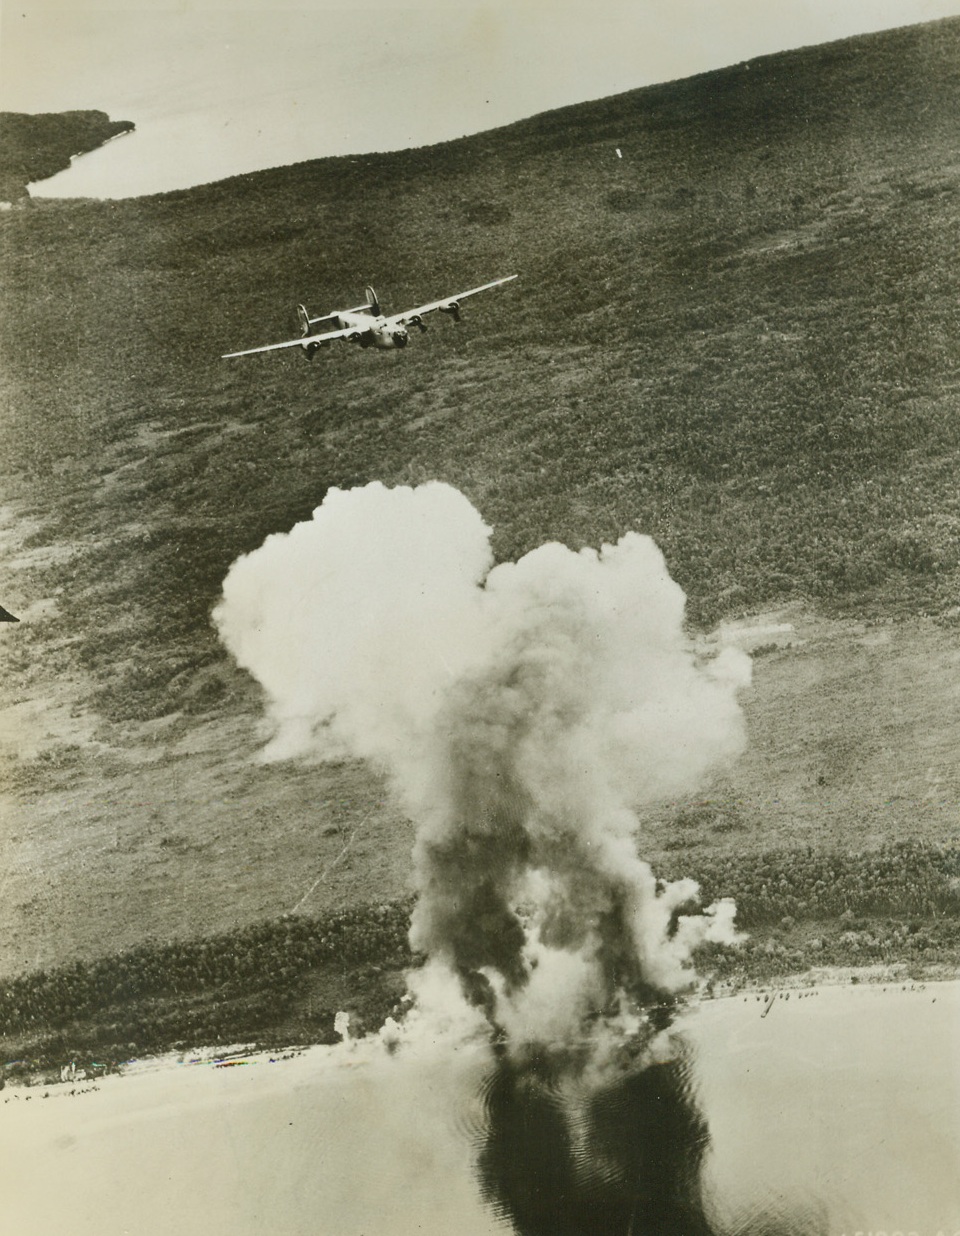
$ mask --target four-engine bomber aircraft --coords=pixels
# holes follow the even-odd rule
[[[518,277],[511,275],[455,295],[420,306],[402,313],[384,316],[373,287],[366,287],[366,302],[353,308],[336,311],[312,318],[303,304],[297,307],[301,333],[299,338],[227,354],[222,359],[300,346],[310,360],[320,348],[340,339],[358,343],[361,347],[402,348],[408,343],[408,327],[417,326],[423,333],[427,328],[422,319],[428,313],[436,311],[450,315],[454,321],[460,321],[460,304],[466,298],[508,282]],[[335,329],[317,333],[316,327],[330,323]]]

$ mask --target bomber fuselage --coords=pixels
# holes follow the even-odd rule
[[[345,312],[337,315],[338,329],[355,331],[346,337],[349,342],[355,342],[364,347],[374,346],[378,348],[402,348],[408,343],[408,329],[400,323],[392,323],[383,315],[373,316],[369,314]]]

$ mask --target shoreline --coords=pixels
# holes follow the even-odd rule
[[[375,1041],[378,1027],[347,1038],[306,1039],[270,1046],[262,1039],[217,1044],[203,1042],[141,1055],[103,1065],[93,1063],[77,1065],[76,1059],[64,1058],[58,1065],[29,1068],[8,1075],[0,1064],[0,1092],[71,1086],[77,1094],[97,1089],[97,1083],[109,1077],[130,1077],[174,1066],[228,1068],[255,1063],[277,1063],[310,1053],[336,1051],[346,1045]],[[807,971],[779,976],[774,980],[748,977],[738,982],[715,983],[703,978],[678,1004],[677,1021],[681,1022],[701,1008],[752,999],[765,1005],[761,1017],[766,1017],[778,1000],[789,1000],[790,996],[810,996],[822,991],[853,987],[892,994],[923,991],[931,987],[960,984],[960,965],[937,963],[926,965],[902,962],[885,965],[821,967]],[[9,1093],[0,1102],[9,1101]]]
[[[486,1081],[494,1061],[488,1041],[424,1026],[396,1055],[374,1038],[276,1053],[188,1053],[132,1063],[124,1073],[93,1082],[18,1088],[0,1095],[0,1137],[12,1183],[7,1202],[16,1230],[30,1236],[61,1230],[92,1236],[120,1233],[255,1236],[266,1231],[315,1232],[317,1216],[336,1231],[463,1232],[468,1236],[493,1236],[504,1230],[477,1183],[476,1151],[490,1131]],[[692,1002],[673,1026],[689,1048],[697,1107],[707,1122],[710,1139],[703,1174],[717,1231],[733,1231],[746,1205],[769,1198],[772,1181],[781,1200],[799,1216],[815,1185],[826,1202],[850,1204],[860,1230],[909,1230],[899,1216],[914,1215],[916,1230],[937,1231],[955,1196],[952,1173],[960,1127],[955,1118],[955,1049],[960,980],[909,989],[835,983],[800,993],[823,998],[790,1000],[770,1019],[747,997]],[[924,1154],[910,1158],[921,1137]],[[49,1100],[84,1098],[80,1105]],[[54,1178],[59,1188],[37,1187]]]

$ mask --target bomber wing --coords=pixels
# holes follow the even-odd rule
[[[347,337],[358,332],[356,326],[315,335],[308,335],[282,342],[222,355],[222,359],[231,358],[299,346],[310,345]]]
[[[336,320],[344,314],[353,313],[360,313],[373,310],[374,306],[369,300],[363,304],[346,309],[333,311],[326,314],[314,317],[309,315],[304,307],[303,312],[304,317],[308,325],[312,327],[321,323]]]
[[[391,315],[388,319],[389,325],[407,325],[414,322],[425,314],[438,310],[444,311],[456,315],[460,303],[465,299],[478,293],[507,283],[518,277],[516,274],[501,278],[461,293],[446,297],[395,315]]]

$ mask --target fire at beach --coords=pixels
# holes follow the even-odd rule
[[[620,1129],[598,1134],[607,1165],[599,1181],[630,1180],[631,1192],[614,1206],[626,1226],[640,1215],[635,1194],[644,1169],[632,1160],[623,1121],[672,1129],[677,1152],[667,1171],[662,1137],[655,1193],[689,1197],[705,1136],[667,1033],[678,998],[696,982],[690,955],[702,941],[736,941],[732,902],[701,906],[694,881],[662,882],[636,852],[636,806],[692,790],[707,771],[736,757],[745,740],[736,691],[749,681],[749,659],[731,649],[702,663],[683,630],[684,597],[651,538],[631,533],[597,551],[546,544],[513,563],[493,564],[489,529],[463,494],[441,483],[392,490],[378,483],[348,491],[333,489],[309,520],[233,564],[214,618],[227,648],[263,687],[271,733],[264,759],[359,756],[383,768],[416,829],[411,944],[428,962],[410,977],[413,1010],[395,1036],[401,1045],[443,1006],[447,1022],[488,1036],[494,1070],[488,1096],[489,1138],[480,1166],[490,1198],[525,1231],[564,1231],[552,1211],[598,1171],[585,1147],[606,1119]],[[520,1107],[544,1146],[553,1128],[570,1170],[544,1213],[522,1200],[511,1182],[518,1146],[505,1153]],[[597,1095],[616,1093],[613,1103],[597,1109]]]

